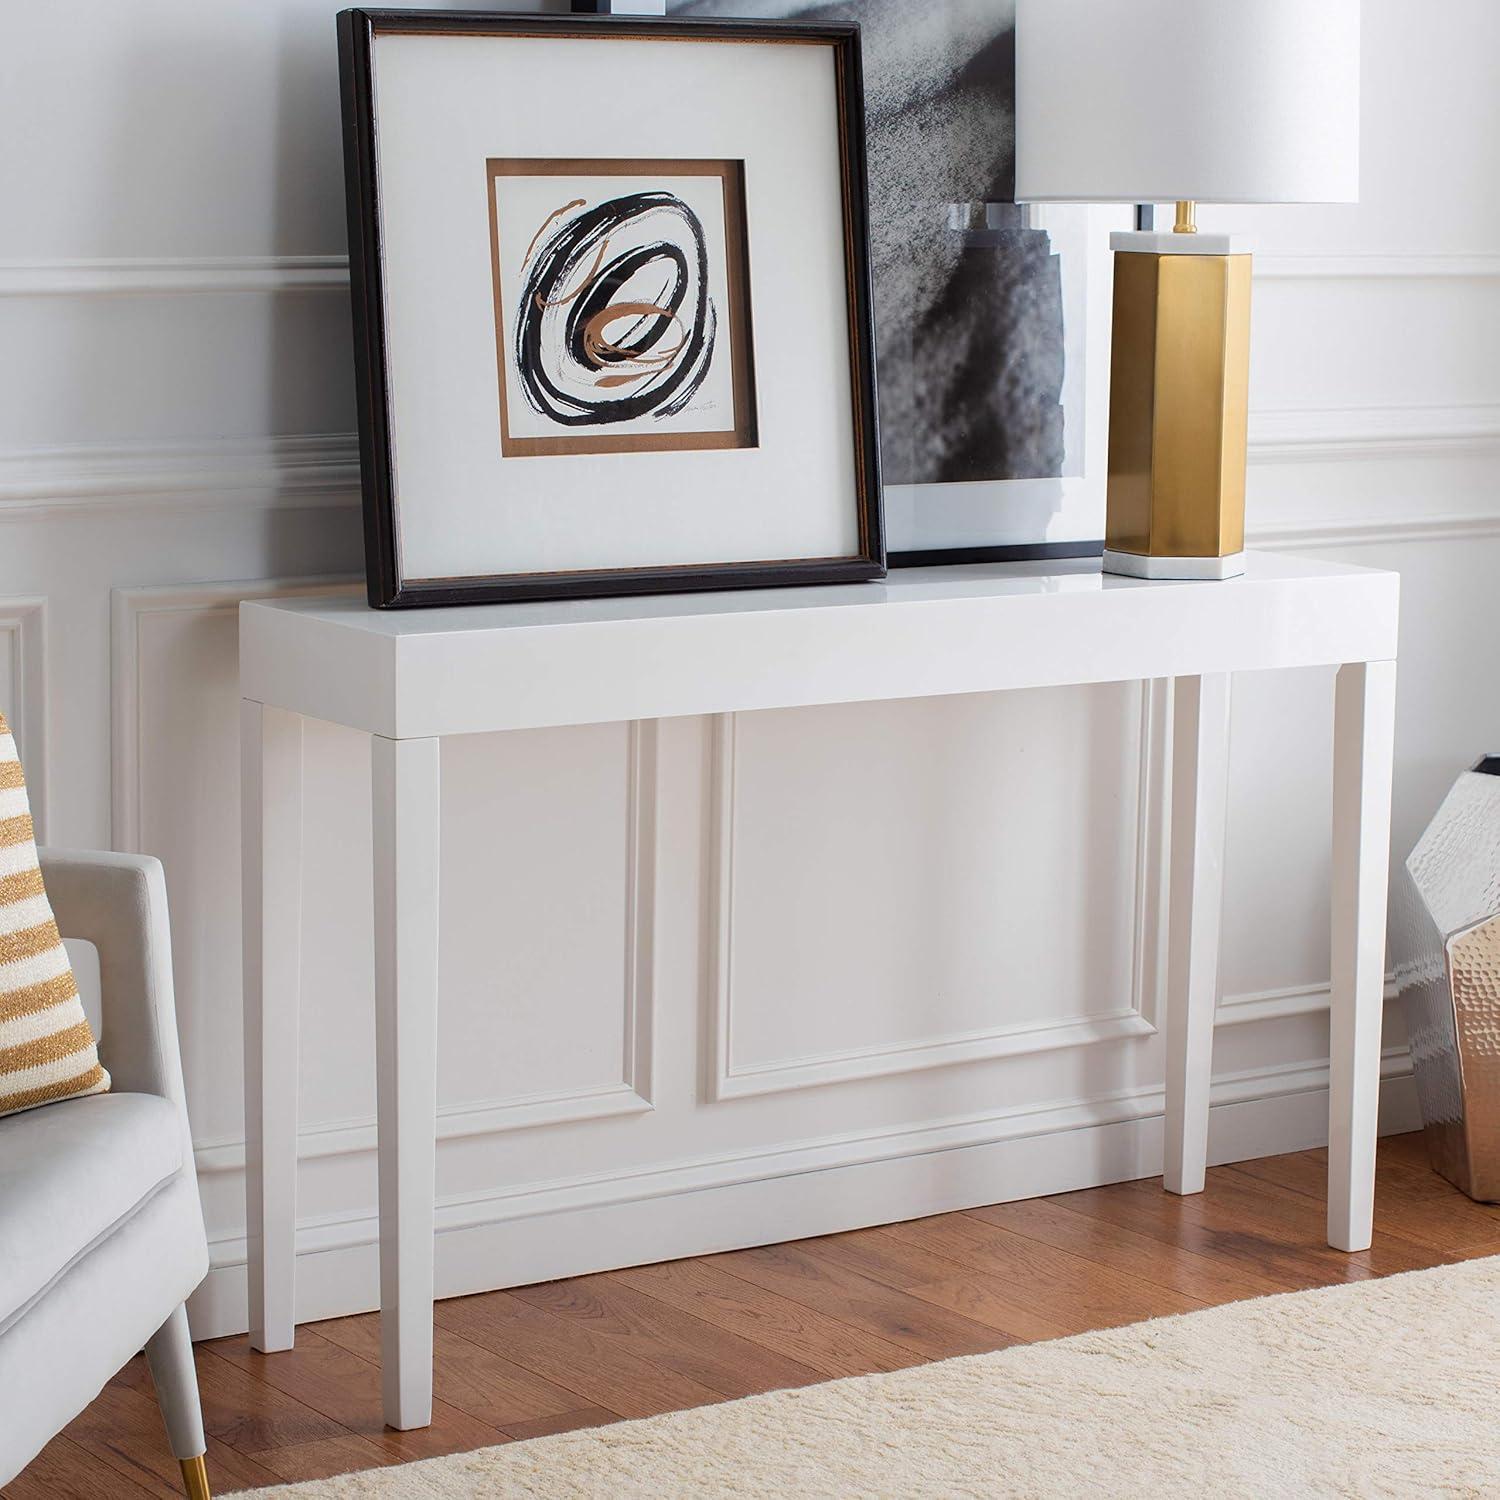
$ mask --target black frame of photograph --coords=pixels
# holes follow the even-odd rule
[[[868,581],[886,576],[880,473],[873,306],[869,259],[862,75],[858,26],[841,23],[699,20],[609,15],[354,8],[337,16],[359,436],[368,596],[372,608],[392,608]],[[835,60],[849,334],[858,551],[848,556],[485,575],[403,583],[399,575],[390,433],[372,50],[377,31],[465,35],[625,36],[733,41],[818,41],[830,46]]]
[[[1016,543],[909,550],[895,550],[888,553],[888,568],[893,569],[1006,562],[1082,559],[1103,557],[1104,541],[1100,540]]]

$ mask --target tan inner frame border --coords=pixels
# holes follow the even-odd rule
[[[758,437],[754,381],[743,163],[739,160],[540,158],[490,158],[486,163],[499,391],[501,451],[505,457],[656,451],[693,451],[757,447]],[[505,312],[502,291],[496,178],[540,176],[639,176],[720,177],[723,202],[728,303],[725,311],[730,350],[735,426],[730,430],[647,433],[567,433],[554,436],[521,436],[510,433]]]

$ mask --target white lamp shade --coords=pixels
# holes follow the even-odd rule
[[[1360,0],[1018,0],[1016,39],[1016,197],[1018,201],[1271,203],[1354,202],[1358,197]]]

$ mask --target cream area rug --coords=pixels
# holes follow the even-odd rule
[[[1180,1497],[1387,1497],[1500,1495],[1500,1262],[1500,1257],[1333,1288],[1281,1295],[1072,1338],[738,1400],[730,1403],[253,1493],[283,1500],[452,1500],[456,1497],[766,1497]]]

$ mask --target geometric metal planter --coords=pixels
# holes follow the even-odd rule
[[[1392,907],[1392,942],[1399,993],[1403,1003],[1431,1164],[1477,1201],[1500,1202],[1500,756],[1488,756],[1458,778],[1396,879]]]

